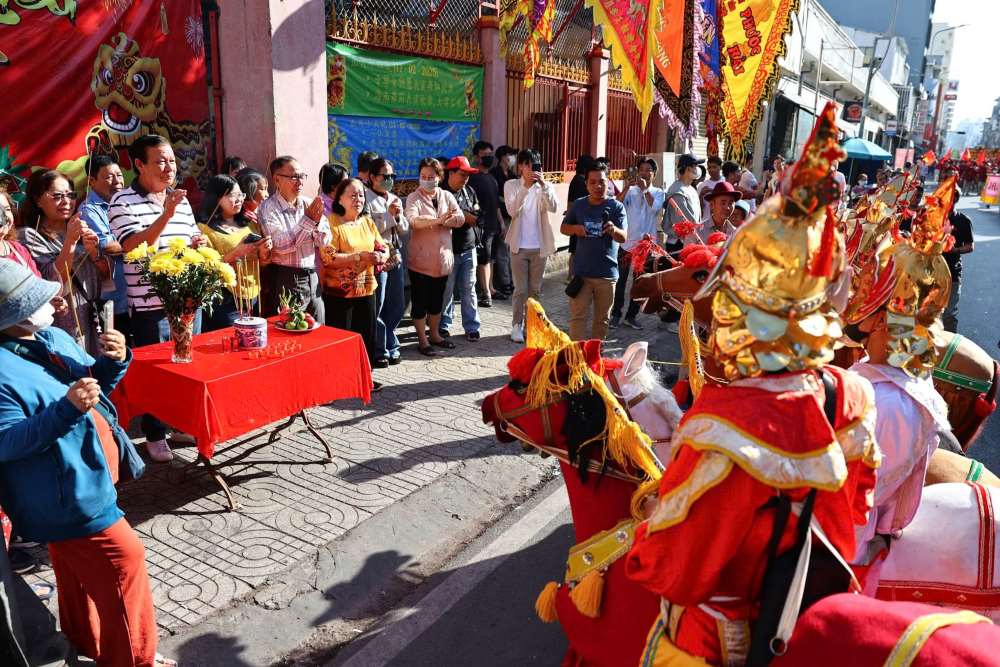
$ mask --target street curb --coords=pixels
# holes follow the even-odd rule
[[[460,462],[431,483],[383,509],[311,555],[289,567],[226,608],[217,611],[194,626],[160,639],[159,651],[187,667],[225,665],[311,665],[323,663],[427,579],[510,510],[524,502],[558,474],[557,461],[523,453],[519,443],[504,445],[484,436],[484,449],[473,458]]]

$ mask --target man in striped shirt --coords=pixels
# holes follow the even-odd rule
[[[173,238],[181,238],[194,247],[204,244],[184,189],[173,189],[177,168],[174,152],[166,139],[157,135],[145,135],[136,140],[128,149],[137,175],[131,186],[120,191],[111,199],[108,215],[111,231],[126,253],[143,243],[159,250],[166,249]],[[134,340],[137,346],[163,342],[169,339],[169,328],[166,315],[160,300],[141,276],[138,265],[126,262],[124,267]],[[166,440],[167,426],[151,415],[142,415],[142,429],[147,441],[147,450],[154,461],[169,462],[173,456]],[[195,322],[195,334],[201,331],[201,313],[199,309]]]
[[[271,237],[273,244],[271,254],[272,263],[269,271],[272,303],[266,306],[269,315],[277,312],[277,301],[283,290],[290,293],[304,305],[320,324],[325,323],[325,314],[317,268],[317,251],[331,240],[330,227],[323,215],[323,203],[318,196],[310,203],[301,196],[307,176],[301,169],[298,162],[292,156],[278,156],[270,165],[271,182],[275,184],[276,191],[260,205],[257,215],[262,234]]]

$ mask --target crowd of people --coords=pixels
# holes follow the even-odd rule
[[[555,187],[544,177],[538,152],[477,141],[471,154],[420,160],[418,187],[402,199],[395,193],[396,171],[389,157],[362,152],[354,169],[332,163],[321,166],[314,198],[309,195],[309,176],[294,156],[278,156],[262,170],[237,157],[227,157],[220,173],[207,181],[196,211],[184,190],[175,188],[177,161],[169,141],[146,134],[128,148],[134,172],[130,185],[113,156],[93,155],[85,163],[86,195],[82,201],[69,176],[53,169],[33,172],[18,208],[9,192],[0,191],[0,259],[0,377],[0,501],[16,525],[19,539],[48,543],[58,584],[62,629],[85,655],[115,656],[129,651],[138,664],[170,664],[155,653],[156,630],[141,544],[117,508],[114,484],[143,464],[119,426],[108,395],[126,371],[133,347],[167,341],[170,332],[162,303],[124,254],[144,243],[162,251],[178,238],[191,247],[212,246],[226,263],[247,262],[261,284],[239,283],[218,305],[197,314],[195,332],[229,328],[240,315],[237,303],[249,303],[266,318],[278,312],[283,297],[297,300],[319,322],[358,333],[374,370],[400,363],[399,329],[408,305],[417,340],[416,352],[428,358],[455,348],[450,329],[460,316],[466,343],[480,341],[480,310],[506,299],[512,300],[510,339],[524,343],[525,304],[540,295],[547,262],[557,249],[555,222],[569,241],[569,333],[572,340],[603,339],[616,326],[638,329],[639,302],[627,298],[634,253],[657,248],[678,257],[689,244],[723,243],[754,215],[764,199],[779,190],[786,162],[778,155],[758,180],[747,164],[683,154],[676,160],[674,181],[664,189],[654,184],[660,164],[643,156],[628,170],[622,188],[610,178],[608,160],[580,155],[561,222],[554,219],[559,207]],[[954,211],[949,220],[957,243],[945,255],[954,281],[944,325],[956,330],[962,255],[973,250],[970,220]],[[171,461],[167,424],[144,414],[141,426],[151,460]],[[67,471],[74,471],[60,489],[61,511],[39,495],[40,481]],[[864,181],[850,190],[835,161],[830,166],[843,205],[869,191]],[[102,329],[99,314],[105,303],[113,304],[115,327]],[[908,204],[910,218],[921,212],[921,188]],[[34,455],[54,442],[60,460]],[[24,552],[13,550],[14,571],[25,571]],[[884,186],[894,173],[880,169],[874,187]],[[81,568],[78,553],[87,553],[93,567]],[[676,312],[661,315],[676,332]],[[97,605],[100,627],[87,605]]]

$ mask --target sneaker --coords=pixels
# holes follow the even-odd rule
[[[675,334],[679,333],[679,328],[678,323],[674,322],[670,322],[666,324],[665,328],[667,332]]]
[[[388,363],[390,366],[394,366],[400,364],[401,362],[401,356],[397,356],[389,358]]]
[[[523,325],[513,325],[510,337],[513,342],[518,343],[525,343]]]
[[[481,336],[479,332],[472,332],[466,334],[466,339],[471,342],[476,342],[480,340]]]
[[[618,328],[620,324],[620,317],[616,317],[612,316],[609,322],[609,328],[614,329]]]
[[[40,546],[40,542],[31,541],[27,541],[16,535],[14,535],[11,542],[10,547],[13,549],[29,549],[34,548]]]
[[[450,338],[451,336],[449,329],[439,328],[439,334],[441,338]]]
[[[636,322],[634,318],[626,318],[624,321],[624,325],[629,328],[635,330],[642,330],[643,327],[638,323]]]
[[[374,368],[384,369],[389,367],[390,361],[385,358],[380,359],[376,359],[371,362],[371,367]]]
[[[147,441],[146,446],[147,452],[152,460],[158,462],[170,462],[174,457],[169,445],[166,440],[162,440]]]
[[[18,574],[27,574],[35,570],[38,565],[37,560],[25,551],[19,550],[10,550],[8,554],[11,570]]]

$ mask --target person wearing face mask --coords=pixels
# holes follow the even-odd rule
[[[374,368],[383,368],[400,363],[400,344],[395,330],[402,319],[405,308],[403,245],[405,237],[409,230],[409,224],[402,210],[402,202],[392,191],[395,176],[393,164],[384,158],[378,158],[370,164],[369,180],[366,192],[366,197],[370,214],[381,235],[383,244],[389,249],[389,257],[382,271],[376,274],[376,307],[377,313],[372,355]]]
[[[475,164],[478,168],[475,172],[470,174],[467,186],[474,192],[481,210],[479,237],[476,255],[477,264],[476,277],[477,289],[482,295],[477,304],[486,307],[491,307],[494,298],[502,299],[506,296],[493,288],[493,268],[498,259],[500,248],[503,244],[502,232],[503,218],[500,206],[500,187],[497,180],[491,173],[497,162],[492,143],[480,140],[474,144],[473,149]]]
[[[501,216],[501,223],[499,237],[494,242],[496,258],[492,266],[492,285],[479,285],[482,291],[480,297],[490,296],[490,289],[495,289],[493,296],[500,298],[509,298],[514,292],[509,249],[504,240],[506,232],[510,225],[511,218],[503,200],[505,182],[517,178],[516,163],[517,149],[507,145],[501,145],[495,151],[496,165],[490,170],[490,174],[497,181]]]
[[[0,502],[24,539],[47,543],[57,586],[60,628],[79,653],[105,665],[176,665],[156,653],[158,633],[143,545],[118,506],[115,483],[140,476],[144,466],[127,435],[118,424],[115,409],[108,396],[127,371],[132,356],[121,333],[110,329],[100,336],[98,357],[87,354],[64,331],[52,326],[54,311],[49,301],[61,290],[61,284],[36,278],[28,269],[11,262],[0,262]]]
[[[71,306],[56,315],[56,325],[74,336],[78,343],[92,354],[98,351],[97,311],[102,289],[102,279],[96,263],[99,257],[99,238],[78,215],[74,215],[76,196],[68,177],[57,171],[38,171],[28,179],[26,198],[20,212],[20,240],[32,255],[43,277],[63,284],[64,298],[71,302]]]
[[[436,158],[423,158],[419,164],[419,188],[407,196],[404,212],[411,225],[411,236],[407,249],[407,267],[409,271],[411,291],[411,314],[418,338],[418,351],[425,356],[436,356],[435,348],[454,349],[455,345],[440,335],[439,327],[445,289],[454,264],[452,234],[451,230],[465,225],[466,221],[454,196],[438,186],[443,174],[443,167]]]

